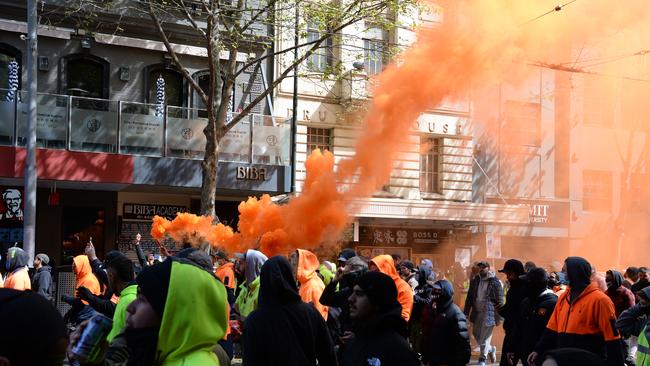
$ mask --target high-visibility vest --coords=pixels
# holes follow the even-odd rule
[[[638,338],[638,345],[636,357],[636,366],[650,366],[650,348],[646,334],[649,330],[647,325],[640,334]]]

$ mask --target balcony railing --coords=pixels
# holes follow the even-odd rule
[[[206,110],[169,106],[165,106],[162,117],[155,113],[158,105],[63,95],[37,93],[37,148],[64,149],[75,151],[95,152],[192,159],[203,159],[206,140],[203,130],[207,124]],[[219,143],[220,161],[276,165],[290,165],[290,123],[281,118],[257,114],[249,114],[233,127]],[[6,89],[0,89],[0,145],[11,146],[26,146],[27,136],[26,130],[28,109],[26,92],[19,90],[12,93]]]

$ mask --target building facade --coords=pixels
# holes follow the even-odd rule
[[[123,12],[119,32],[103,32],[94,28],[84,28],[66,18],[60,1],[44,1],[39,14],[59,15],[56,25],[40,25],[38,29],[38,85],[37,160],[38,182],[36,252],[45,252],[58,264],[69,264],[72,256],[83,253],[84,244],[91,240],[101,255],[113,249],[129,250],[136,234],[142,233],[145,252],[157,252],[157,247],[149,235],[153,214],[173,218],[177,212],[200,212],[201,165],[205,143],[203,129],[207,122],[205,107],[171,60],[151,20],[136,13]],[[0,158],[0,184],[3,193],[2,218],[0,222],[0,242],[4,249],[22,241],[22,199],[26,133],[27,93],[21,87],[27,84],[25,34],[27,29],[25,2],[2,1],[0,21]],[[289,125],[282,119],[275,120],[269,115],[271,100],[265,99],[221,140],[216,212],[221,220],[236,226],[238,203],[250,195],[287,193],[290,188]],[[164,24],[174,48],[194,80],[207,92],[208,83],[206,49],[198,46],[186,24],[170,22]],[[234,115],[259,95],[273,66],[270,59],[243,70],[236,80],[229,115]],[[239,64],[267,51],[263,44],[252,44],[236,56]],[[100,20],[110,22],[119,10],[108,9],[98,14]],[[268,35],[272,29],[266,25],[253,28],[261,36]],[[219,57],[225,62],[229,55],[224,51]]]

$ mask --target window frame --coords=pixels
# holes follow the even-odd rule
[[[149,90],[150,76],[149,76],[152,72],[161,71],[172,72],[176,73],[179,77],[181,81],[181,105],[177,106],[172,106],[179,108],[188,108],[188,89],[189,85],[182,74],[177,68],[170,64],[166,63],[162,63],[160,64],[152,64],[144,67],[143,72],[144,81],[143,88],[143,92],[144,100],[146,104],[154,104],[157,102],[154,100],[150,100],[149,95]]]
[[[322,43],[320,47],[313,52],[307,59],[306,66],[310,72],[324,73],[326,69],[334,66],[333,41],[332,35]],[[323,30],[320,29],[313,20],[307,20],[307,25],[306,29],[307,37],[306,41],[309,42],[315,41],[321,38],[323,34]]]
[[[506,100],[504,107],[504,119],[503,128],[507,129],[509,134],[519,134],[519,136],[524,138],[516,138],[508,139],[518,142],[518,145],[541,148],[542,137],[541,128],[541,103],[513,100]],[[512,114],[512,110],[520,111],[524,109],[520,107],[534,107],[535,116],[531,116],[519,113]],[[533,121],[534,125],[534,129],[524,128],[529,126],[521,122]],[[513,108],[516,104],[517,109]]]
[[[307,154],[310,154],[314,149],[319,148],[323,151],[326,150],[333,152],[333,141],[334,137],[333,135],[334,129],[332,128],[325,127],[307,126],[306,137],[306,142]],[[313,137],[322,138],[323,140],[327,139],[327,142],[323,141],[311,141]],[[318,132],[322,132],[327,130],[327,135]],[[315,132],[317,133],[309,133],[311,132]]]
[[[59,83],[59,94],[65,95],[69,95],[68,90],[68,62],[82,60],[99,64],[102,69],[102,89],[99,99],[110,99],[110,63],[104,58],[90,54],[81,53],[67,55],[60,58],[60,64],[58,77]]]
[[[389,59],[386,54],[389,48],[390,40],[390,32],[378,26],[369,26],[365,31],[362,39],[363,43],[363,53],[364,69],[369,76],[376,75],[382,72],[388,63]],[[379,51],[381,59],[374,57]],[[377,38],[377,34],[381,34],[381,36]]]
[[[442,194],[441,174],[442,172],[442,157],[443,137],[424,136],[420,136],[420,147],[421,151],[419,155],[419,189],[421,193],[430,194]],[[422,147],[430,143],[432,143],[431,147],[423,151]],[[431,163],[422,161],[425,157],[431,159]],[[424,169],[430,166],[434,169]]]
[[[22,76],[23,70],[22,51],[15,47],[9,44],[0,42],[0,54],[3,54],[15,59],[18,64],[18,90],[22,90]],[[7,86],[0,86],[0,88],[6,89]]]
[[[582,175],[582,207],[583,211],[598,213],[603,213],[612,212],[613,204],[613,174],[611,171],[597,170],[583,170]],[[602,196],[596,195],[599,191],[603,193],[607,192],[607,197],[603,194]]]

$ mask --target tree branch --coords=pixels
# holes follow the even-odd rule
[[[148,0],[149,10],[149,14],[153,21],[173,61],[179,69],[185,78],[194,90],[200,97],[206,106],[208,105],[208,97],[204,91],[202,90],[197,81],[193,79],[189,72],[182,64],[177,54],[174,50],[165,32],[162,27],[161,21],[155,13],[153,6],[152,0]]]

